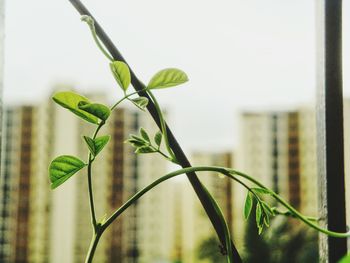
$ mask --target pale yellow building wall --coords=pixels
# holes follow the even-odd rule
[[[137,234],[139,244],[140,256],[139,263],[158,262],[165,262],[171,258],[173,242],[172,230],[172,212],[174,203],[172,202],[170,193],[173,181],[168,181],[158,186],[143,196],[139,201],[137,207],[138,218],[137,219],[139,232]],[[164,159],[158,154],[144,154],[138,156],[138,165],[137,169],[138,177],[137,186],[139,190],[167,173],[168,161]],[[139,126],[144,128],[148,133],[152,141],[155,134],[158,130],[153,121],[148,114],[141,113],[138,120]]]
[[[32,153],[30,185],[30,202],[29,227],[29,238],[30,242],[28,244],[29,250],[28,257],[30,262],[36,262],[41,263],[48,262],[49,258],[49,240],[51,200],[51,191],[49,186],[48,167],[51,160],[51,145],[52,141],[51,136],[53,127],[51,115],[52,107],[50,107],[49,103],[41,103],[33,108],[32,137]]]
[[[65,184],[51,191],[52,202],[51,207],[50,238],[50,262],[55,263],[60,263],[64,262],[69,263],[73,263],[75,258],[74,243],[76,239],[76,225],[78,221],[77,217],[78,215],[76,208],[78,193],[78,188],[79,176],[83,176],[82,171],[65,182]],[[67,154],[76,156],[78,155],[79,151],[77,140],[80,136],[78,128],[81,120],[67,110],[55,105],[53,108],[53,113],[50,117],[54,119],[53,125],[55,132],[51,135],[52,141],[53,153],[52,158],[61,155]],[[77,156],[84,159],[85,156]]]
[[[181,205],[181,223],[182,221],[181,229],[177,229],[177,231],[181,231],[181,238],[182,242],[181,246],[182,258],[182,263],[200,262],[205,263],[209,261],[205,260],[200,260],[198,257],[198,252],[202,243],[206,240],[212,237],[216,237],[216,233],[201,204],[191,185],[185,177],[183,180],[179,181],[177,187]],[[226,190],[228,178],[213,172],[200,172],[198,175],[200,180],[213,196],[215,198],[224,214],[230,213],[232,215],[234,211],[227,211],[227,202],[230,202],[231,197],[228,197]],[[231,160],[226,153],[222,154],[218,153],[202,152],[204,153],[195,153],[191,155],[191,161],[193,166],[203,165],[222,166],[226,167],[230,166]]]
[[[300,155],[300,160],[301,202],[300,211],[307,215],[313,216],[317,216],[318,210],[318,200],[317,165],[316,126],[316,117],[314,109],[310,107],[303,107],[299,109],[299,131],[300,135],[299,139]]]

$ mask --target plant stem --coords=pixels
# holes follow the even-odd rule
[[[87,256],[86,257],[85,263],[91,263],[93,259],[94,255],[102,233],[98,232],[97,233],[93,233],[93,237],[92,237],[90,245]]]
[[[95,28],[94,21],[90,16],[88,19],[89,20],[84,20],[82,21],[87,22],[88,25],[92,34],[94,40],[97,46],[100,50],[105,56],[106,58],[112,62],[113,61],[113,57],[108,53],[100,42],[100,41],[97,36]]]
[[[172,162],[177,163],[179,163],[178,162],[170,146],[167,132],[166,125],[164,119],[163,114],[159,105],[155,97],[151,91],[149,89],[147,92],[151,98],[155,106],[157,113],[159,117],[161,127],[162,135],[163,133],[164,140],[167,150],[171,157],[172,161]]]
[[[229,229],[226,221],[223,215],[222,211],[214,198],[208,193],[211,198],[211,200],[217,212],[220,216],[221,223],[226,227],[224,228],[225,234],[225,248],[227,255],[227,262],[229,263],[233,263],[233,252],[231,248],[231,238]],[[206,191],[208,191],[207,188]]]
[[[144,89],[140,91],[136,91],[129,94],[125,96],[114,104],[110,109],[112,111],[122,102],[126,99],[127,99],[133,95],[137,94],[141,92],[145,92],[143,91],[147,90],[147,88],[144,88]]]
[[[350,231],[346,233],[340,233],[324,229],[313,223],[309,221],[306,217],[301,214],[291,206],[275,193],[253,178],[245,174],[235,170],[223,167],[211,166],[200,166],[198,167],[190,167],[177,170],[170,173],[156,180],[138,192],[133,196],[125,203],[111,215],[101,227],[103,231],[122,213],[131,205],[146,193],[162,182],[174,177],[182,174],[186,174],[190,172],[202,172],[207,171],[217,172],[229,177],[230,178],[239,182],[241,182],[232,174],[238,175],[250,181],[258,186],[262,188],[270,191],[272,196],[280,203],[290,211],[297,217],[305,223],[311,227],[321,232],[330,236],[342,238],[350,237]]]
[[[88,158],[88,165],[87,169],[88,173],[87,172],[88,182],[88,187],[89,199],[90,209],[91,223],[93,227],[93,231],[95,235],[96,233],[97,224],[95,210],[93,193],[92,176],[92,164],[94,160],[91,153],[89,153]],[[102,120],[96,129],[93,135],[93,139],[95,139],[99,131],[103,126],[106,123],[103,121]]]
[[[196,193],[216,232],[222,244],[225,245],[224,227],[221,223],[219,216],[216,212],[214,207],[210,200],[210,198],[205,190],[204,185],[200,181],[198,177],[194,172],[190,172],[187,177]],[[122,61],[128,64],[119,51],[108,36],[104,31],[95,18],[93,18],[96,31],[98,37],[112,56],[114,60]],[[188,159],[170,129],[166,125],[169,142],[178,163],[183,167],[190,167],[191,165]],[[150,100],[147,108],[152,117],[155,121],[160,129],[159,117],[155,108],[155,106],[150,99],[149,95],[145,91],[140,94]],[[80,0],[69,0],[71,3],[81,15],[86,15],[93,17],[93,16]],[[129,65],[131,76],[131,82],[135,89],[140,92],[146,87],[137,77]],[[231,242],[231,247],[234,252],[234,259],[236,263],[242,262],[239,254],[234,244]]]
[[[91,172],[92,164],[92,157],[90,152],[89,155],[89,160],[87,170],[88,168],[88,184],[89,200],[90,206],[91,222],[93,227],[94,235],[96,232],[96,226],[97,226],[96,222],[96,218],[94,204],[93,192],[92,181],[92,170]]]
[[[250,181],[258,186],[262,188],[270,191],[272,196],[273,197],[281,204],[291,212],[296,217],[311,227],[329,236],[340,238],[346,238],[350,237],[350,231],[343,233],[333,231],[325,229],[312,222],[306,217],[300,213],[294,208],[289,204],[281,197],[273,191],[269,189],[265,186],[250,176],[247,175],[241,172],[232,169],[228,169],[226,170],[230,172],[240,176]]]

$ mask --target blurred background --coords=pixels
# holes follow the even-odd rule
[[[226,0],[130,1],[83,1],[110,36],[135,72],[146,83],[160,69],[174,67],[184,70],[191,79],[187,84],[174,88],[155,92],[173,132],[194,165],[214,165],[232,167],[250,174],[280,194],[302,213],[317,217],[317,175],[315,105],[316,83],[316,1],[308,0],[281,1],[273,0],[257,1]],[[47,169],[51,160],[58,155],[70,154],[86,160],[87,149],[82,140],[81,135],[92,135],[92,127],[53,103],[50,98],[56,90],[74,90],[96,101],[111,105],[123,95],[110,72],[108,62],[95,46],[88,28],[68,1],[26,1],[12,0],[5,3],[5,66],[3,99],[5,108],[0,189],[0,262],[83,262],[89,245],[91,235],[86,176],[83,172],[75,176],[54,191],[50,190]],[[224,262],[215,233],[187,179],[183,176],[168,181],[141,199],[130,209],[105,233],[97,250],[94,262]],[[95,163],[93,179],[98,218],[111,213],[137,191],[176,167],[155,155],[134,156],[132,147],[124,143],[130,133],[136,134],[141,126],[153,135],[158,131],[148,113],[141,112],[126,102],[115,111],[101,134],[112,134],[111,141]],[[295,220],[279,217],[272,222],[269,230],[259,236],[253,220],[243,220],[243,205],[246,193],[242,187],[227,179],[214,174],[202,173],[201,177],[220,205],[228,222],[238,249],[246,262],[314,262],[318,262],[318,234]],[[344,1],[344,102],[346,178],[349,189],[350,109],[350,58],[349,47],[350,5]]]

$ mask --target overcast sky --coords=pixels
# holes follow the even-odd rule
[[[157,70],[168,67],[175,67],[185,70],[191,79],[188,84],[172,89],[157,91],[160,103],[171,111],[172,125],[176,135],[188,148],[211,149],[231,149],[237,144],[238,118],[240,110],[288,108],[312,102],[315,94],[315,8],[313,0],[179,0],[175,1],[161,0],[130,0],[126,1],[106,0],[86,0],[85,3],[106,30],[138,76],[146,83]],[[6,14],[5,102],[34,102],[47,97],[54,83],[68,83],[83,91],[95,90],[108,92],[115,100],[121,95],[109,71],[108,63],[96,48],[86,25],[80,21],[79,16],[67,0],[54,1],[40,0],[27,1],[19,0],[8,0]],[[349,79],[350,67],[349,39],[346,32],[350,24],[350,5],[344,1],[344,76],[345,94],[350,95]]]

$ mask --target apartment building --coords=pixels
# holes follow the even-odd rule
[[[297,209],[303,213],[312,216],[317,216],[317,172],[316,139],[316,125],[315,112],[309,107],[301,107],[297,110],[292,111],[260,112],[246,112],[241,115],[240,128],[240,144],[237,153],[237,162],[236,168],[252,176],[279,194],[292,205]],[[234,230],[237,235],[236,240],[239,245],[243,245],[244,223],[243,217],[236,219]],[[242,210],[244,202],[245,194],[242,188],[237,189],[235,184],[235,208]]]
[[[176,260],[186,263],[195,262],[207,262],[204,260],[199,260],[198,256],[201,245],[210,238],[216,237],[216,233],[201,204],[191,185],[184,176],[182,179],[177,181],[176,190],[174,194],[175,209],[176,213],[175,217],[176,225],[174,226],[176,233],[174,237],[175,242],[173,254]],[[198,174],[200,180],[211,193],[218,203],[224,215],[230,230],[233,223],[233,203],[232,180],[220,174],[209,172],[202,172]],[[202,165],[232,167],[232,153],[222,153],[200,152],[191,154],[191,159],[193,166]]]
[[[1,233],[0,248],[0,262],[83,262],[87,252],[92,234],[88,198],[86,173],[84,169],[55,190],[50,190],[48,175],[48,167],[51,160],[57,156],[65,154],[73,155],[83,160],[87,159],[88,151],[81,135],[92,135],[94,128],[92,124],[87,123],[50,101],[33,106],[15,106],[7,109],[5,136],[3,174],[0,183],[1,206],[0,229]],[[93,165],[93,173],[94,195],[97,219],[101,220],[105,215],[109,215],[140,189],[166,173],[168,163],[155,154],[135,155],[132,147],[124,142],[130,133],[137,134],[141,125],[153,136],[158,130],[148,114],[125,108],[119,108],[113,113],[105,126],[101,131],[101,135],[111,135],[111,140],[104,150],[100,153]],[[167,195],[171,186],[170,182],[157,187],[124,213],[103,235],[95,256],[96,262],[170,262],[172,241],[172,227],[168,225],[172,217],[172,204]],[[106,97],[100,94],[93,94],[90,99],[100,102],[106,102]]]

